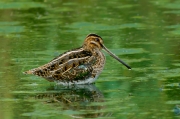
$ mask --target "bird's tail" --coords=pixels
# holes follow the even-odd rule
[[[35,71],[29,70],[22,73],[25,74],[33,74],[34,72]]]

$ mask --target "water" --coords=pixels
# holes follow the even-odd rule
[[[51,118],[68,118],[124,118],[145,119],[159,118],[163,119],[180,118],[180,64],[179,60],[180,34],[180,0],[170,1],[154,0],[148,1],[140,0],[128,1],[130,0],[112,1],[105,2],[92,0],[80,1],[61,1],[57,0],[51,1],[46,0],[42,1],[34,1],[26,0],[18,2],[11,0],[2,0],[0,3],[0,93],[0,119],[11,119],[36,118],[40,119]],[[59,86],[54,83],[50,83],[42,78],[34,76],[21,74],[24,71],[45,64],[56,56],[67,50],[81,46],[85,37],[90,33],[96,33],[102,37],[107,48],[120,57],[124,61],[132,67],[131,71],[106,54],[107,59],[105,67],[102,73],[97,80],[95,85],[68,87]]]

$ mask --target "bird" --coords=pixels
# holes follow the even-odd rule
[[[105,65],[106,58],[102,51],[102,49],[119,62],[123,64],[125,66],[131,71],[131,67],[124,62],[109,50],[104,45],[102,37],[96,34],[92,33],[88,35],[87,35],[82,46],[78,48],[70,50],[56,57],[48,63],[33,69],[23,72],[25,74],[31,74],[42,77],[46,79],[51,82],[55,82],[58,84],[66,85],[70,85],[77,84],[77,85],[82,84],[91,84],[95,82],[102,71]]]

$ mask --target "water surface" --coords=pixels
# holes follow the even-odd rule
[[[0,3],[0,93],[0,119],[7,119],[50,118],[57,119],[64,118],[127,118],[142,119],[161,118],[163,119],[180,118],[180,64],[179,60],[180,44],[180,0],[171,1],[153,0],[150,1],[138,0],[131,1],[127,0],[118,0],[102,2],[93,0],[79,1],[64,1],[54,0],[53,2],[48,0],[26,0],[17,2],[12,0],[2,0]],[[114,53],[132,67],[132,71],[127,69],[115,60],[106,54],[106,64],[104,70],[94,85],[86,85],[67,87],[61,86],[48,82],[42,78],[29,75],[25,75],[21,72],[45,64],[55,57],[67,50],[81,46],[85,37],[90,33],[95,33],[101,36],[104,40],[104,44]]]

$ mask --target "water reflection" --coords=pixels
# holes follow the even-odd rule
[[[57,85],[53,87],[52,86],[48,88],[46,93],[41,93],[36,95],[35,98],[41,100],[46,104],[50,104],[61,108],[63,110],[79,111],[78,113],[80,112],[80,114],[68,114],[73,117],[98,117],[103,115],[103,113],[99,110],[106,108],[101,104],[100,106],[100,102],[104,102],[104,97],[100,90],[93,84],[89,85],[76,85],[67,87],[59,85]]]

